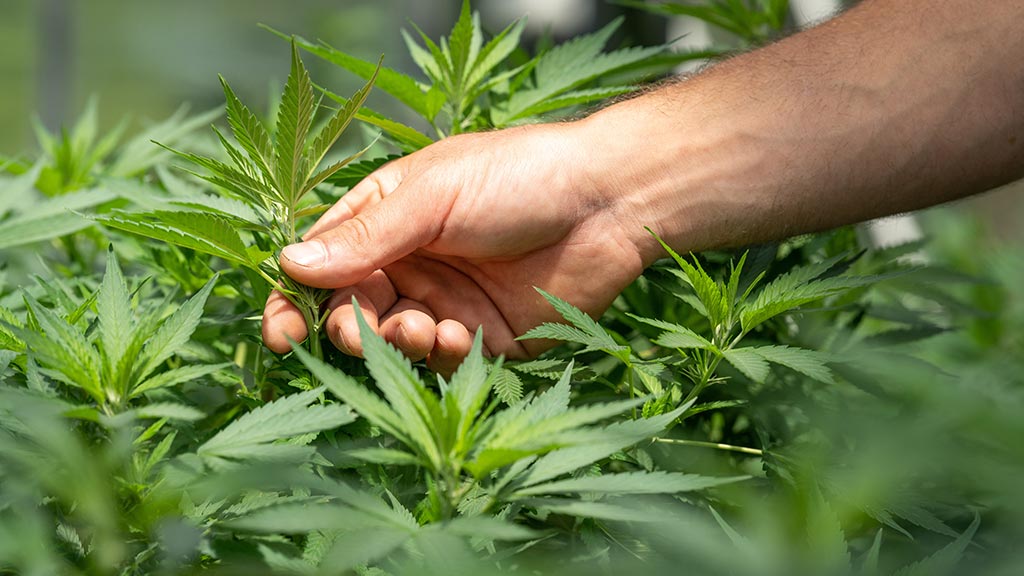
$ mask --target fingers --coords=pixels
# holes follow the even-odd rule
[[[382,318],[380,322],[380,335],[395,346],[413,361],[423,360],[434,347],[436,334],[436,321],[432,313],[422,304],[406,298],[401,298]]]
[[[315,222],[302,238],[305,242],[326,231],[334,228],[379,201],[387,194],[397,188],[401,178],[401,169],[397,166],[389,165],[378,170],[364,179],[343,196]]]
[[[464,325],[454,320],[446,319],[437,324],[434,347],[427,357],[427,364],[429,368],[446,376],[450,376],[469,353],[472,347],[473,338]]]
[[[323,226],[315,226],[309,240],[286,247],[282,252],[281,267],[294,280],[315,287],[330,288],[352,285],[388,264],[433,241],[441,231],[449,207],[443,199],[446,194],[435,194],[428,198],[429,190],[399,187],[389,194],[379,180],[372,179],[359,189],[355,198],[325,215]]]
[[[374,332],[380,333],[379,320],[382,313],[390,309],[397,301],[397,296],[390,282],[384,273],[378,270],[370,275],[364,280],[353,286],[337,290],[326,303],[330,312],[325,327],[329,339],[340,350],[348,355],[361,356],[363,351],[355,309],[352,303],[353,296],[358,303],[365,321]]]
[[[275,290],[270,294],[265,309],[262,324],[262,335],[265,346],[276,353],[281,354],[291,351],[290,339],[301,343],[307,336],[307,329],[303,314],[280,292]]]

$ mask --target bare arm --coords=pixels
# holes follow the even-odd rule
[[[597,142],[594,177],[638,224],[652,225],[672,245],[685,250],[741,245],[819,230],[932,205],[983,191],[1024,176],[1024,1],[979,2],[964,0],[869,0],[835,20],[762,49],[735,58],[698,77],[612,107],[580,123],[581,141]],[[659,254],[658,248],[640,236],[647,263]]]

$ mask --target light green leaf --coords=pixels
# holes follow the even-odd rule
[[[303,447],[284,444],[269,445],[268,443],[301,435],[339,427],[354,421],[355,416],[347,406],[337,404],[309,406],[321,396],[323,387],[283,397],[256,409],[235,420],[200,447],[197,452],[200,456],[227,457],[237,459],[253,458],[258,459],[265,458],[277,451]]]
[[[171,420],[186,420],[190,421],[199,420],[205,417],[204,413],[192,407],[175,403],[154,403],[134,410],[134,413],[141,418],[165,418]]]
[[[428,390],[409,360],[368,326],[357,302],[353,299],[366,365],[375,384],[382,392],[392,408],[402,420],[404,428],[420,448],[424,457],[436,471],[443,463],[437,437],[444,426],[441,406],[436,396]]]
[[[294,207],[298,201],[310,168],[306,155],[306,139],[311,127],[317,104],[315,100],[313,87],[310,77],[299,56],[298,48],[293,41],[291,68],[281,99],[276,123],[275,160],[275,180],[278,185],[279,200],[287,206]]]
[[[204,307],[217,279],[216,275],[201,289],[165,320],[146,343],[136,364],[139,368],[134,377],[135,381],[141,381],[148,376],[165,361],[178,351],[188,342],[199,323]]]
[[[495,369],[496,373],[494,377],[494,391],[498,398],[507,405],[511,405],[520,402],[523,397],[523,384],[521,379],[512,371],[502,367]]]
[[[225,79],[221,77],[221,82],[225,96],[228,120],[236,140],[247,153],[250,161],[256,165],[265,180],[273,185],[280,187],[282,184],[276,181],[275,162],[275,154],[273,142],[263,122],[243,104],[230,87]]]
[[[820,382],[833,385],[834,380],[830,369],[825,365],[826,359],[825,355],[816,351],[779,345],[777,346],[765,346],[746,349],[751,350],[766,360],[770,362],[784,366]]]
[[[97,294],[96,302],[99,334],[106,360],[104,374],[108,381],[116,380],[117,376],[111,370],[118,366],[123,356],[129,340],[128,336],[133,332],[134,324],[130,296],[115,253],[110,246],[108,253],[106,271]]]
[[[214,214],[198,212],[186,212],[157,211],[146,213],[117,212],[92,218],[108,227],[166,242],[224,259],[229,262],[253,269],[266,257],[265,253],[250,253],[230,220]]]
[[[563,493],[628,494],[665,494],[701,490],[746,479],[747,477],[710,477],[692,474],[683,474],[658,471],[659,472],[633,472],[595,476],[583,476],[534,485],[517,491],[513,497],[518,498],[537,495]]]
[[[321,382],[336,396],[350,406],[361,416],[410,447],[416,446],[417,442],[411,437],[402,419],[386,403],[360,383],[341,371],[313,357],[300,346],[293,344],[293,350],[295,354],[311,372],[314,377]]]
[[[393,69],[381,66],[379,70],[377,79],[375,83],[376,87],[388,93],[410,108],[429,120],[433,118],[429,113],[428,103],[424,97],[424,91],[414,79]],[[373,76],[378,67],[374,63],[351,56],[332,47],[326,43],[314,44],[300,37],[294,37],[294,42],[303,49],[325,60],[333,63],[357,75],[366,80]],[[271,32],[285,39],[292,38],[268,28]]]
[[[512,94],[506,109],[496,110],[496,125],[503,125],[524,117],[527,110],[562,94],[598,77],[633,64],[664,51],[662,46],[646,48],[629,48],[606,53],[601,50],[622,22],[621,17],[593,34],[580,36],[558,46],[540,56],[533,70],[533,84]]]
[[[184,383],[193,381],[208,375],[225,369],[234,364],[228,363],[221,364],[185,366],[169,370],[154,376],[142,382],[129,391],[129,397],[134,398],[152,390],[174,386]]]
[[[758,383],[764,382],[769,373],[769,367],[767,361],[753,348],[735,348],[724,352],[725,359],[734,367],[751,380]]]

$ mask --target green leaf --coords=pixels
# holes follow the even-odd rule
[[[539,102],[521,111],[518,117],[531,117],[566,108],[588,104],[636,91],[637,87],[632,85],[620,85],[571,91]],[[502,124],[497,127],[505,126]]]
[[[451,378],[442,395],[446,407],[445,420],[457,426],[455,440],[456,444],[463,444],[471,427],[476,421],[490,393],[494,378],[489,372],[482,353],[483,333],[482,329],[477,331],[470,351]]]
[[[427,389],[409,360],[368,326],[357,302],[353,299],[366,364],[375,384],[404,423],[404,428],[422,451],[423,456],[436,471],[443,465],[443,459],[438,443],[438,437],[444,423],[440,404],[436,396]]]
[[[355,421],[355,416],[347,406],[336,404],[309,406],[321,396],[323,387],[284,397],[260,407],[238,418],[198,448],[197,453],[204,457],[225,457],[235,459],[255,458],[260,460],[273,452],[267,450],[282,450],[289,446],[277,444],[268,446],[270,442],[335,428]]]
[[[318,166],[328,151],[334,144],[351,122],[353,118],[363,105],[377,77],[381,65],[379,61],[377,69],[363,87],[359,90],[338,109],[314,137],[308,153],[307,164],[311,167]],[[307,189],[313,187],[307,185]]]
[[[463,87],[464,77],[468,68],[472,65],[479,47],[474,50],[473,42],[476,30],[470,8],[469,0],[463,0],[459,17],[456,22],[449,37],[448,46],[450,50],[453,76],[458,87]]]
[[[135,375],[135,381],[141,381],[148,376],[157,368],[178,351],[188,342],[198,325],[208,298],[218,277],[214,276],[193,296],[165,320],[161,324],[144,346],[136,364],[139,368]]]
[[[294,353],[318,381],[322,382],[333,394],[347,404],[361,416],[410,447],[418,445],[410,435],[402,418],[382,400],[350,376],[312,356],[297,344],[293,344]]]
[[[115,199],[116,195],[107,190],[85,190],[59,196],[26,207],[21,215],[11,218],[0,224],[0,250],[6,249],[69,235],[84,229],[92,225],[89,220],[74,212],[88,209]],[[25,202],[24,195],[18,202]]]
[[[828,384],[834,384],[834,380],[830,369],[825,365],[826,357],[821,352],[779,345],[777,346],[765,346],[745,349],[751,350],[767,361],[784,366],[820,382]]]
[[[628,349],[616,343],[614,339],[591,317],[571,304],[538,288],[535,288],[555,309],[566,320],[571,323],[572,327],[563,326],[558,324],[546,323],[529,331],[516,339],[550,338],[580,343],[585,345],[588,350],[603,350],[612,353]]]
[[[42,306],[31,295],[26,293],[25,298],[26,306],[39,325],[41,332],[20,328],[13,330],[14,334],[25,342],[37,362],[60,373],[66,383],[79,387],[101,404],[106,401],[102,388],[101,363],[96,351],[77,328],[69,324],[52,311]]]
[[[747,477],[727,477],[721,478],[657,471],[659,472],[633,472],[595,476],[585,476],[538,484],[519,490],[513,495],[517,498],[538,495],[562,493],[629,494],[665,494],[701,490],[746,479]]]
[[[104,374],[108,381],[118,380],[117,375],[112,373],[112,369],[120,364],[129,340],[128,336],[133,332],[134,326],[130,296],[115,253],[112,246],[108,250],[106,271],[97,294],[96,302],[99,334],[106,360]]]
[[[352,188],[369,175],[388,162],[401,157],[397,155],[389,155],[349,164],[331,175],[327,180],[330,184],[341,187],[348,188]]]
[[[769,373],[769,367],[767,361],[753,347],[729,349],[724,352],[724,358],[734,367],[751,380],[758,383],[764,382]]]
[[[282,183],[276,182],[276,173],[274,169],[275,155],[273,142],[262,121],[241,102],[232,90],[225,79],[220,77],[225,96],[228,120],[236,140],[246,151],[251,162],[257,166],[266,181],[280,187]]]
[[[185,366],[169,370],[154,376],[136,385],[129,393],[130,398],[137,397],[149,391],[178,385],[184,383],[193,381],[208,375],[225,369],[234,364],[228,363],[221,364]]]
[[[467,77],[466,85],[472,87],[480,85],[494,69],[508,58],[517,48],[526,23],[524,19],[518,19],[493,38],[481,49]]]
[[[133,410],[134,414],[141,418],[165,418],[171,420],[183,420],[192,421],[199,420],[205,417],[204,413],[192,407],[180,404],[172,403],[155,403]]]
[[[428,120],[432,119],[424,91],[414,79],[393,69],[381,66],[379,70],[375,86],[389,94]],[[359,76],[365,80],[370,79],[378,68],[374,63],[351,56],[332,47],[326,43],[314,44],[300,37],[294,37],[294,42],[303,49],[325,60],[333,63]],[[292,38],[267,27],[270,32],[288,40]]]
[[[630,505],[620,505],[605,501],[590,501],[566,499],[529,499],[521,501],[523,505],[534,507],[543,511],[575,517],[591,518],[611,521],[632,522],[659,522],[660,517],[648,510],[642,510]]]
[[[663,334],[652,341],[656,344],[663,347],[682,349],[696,348],[701,349],[716,350],[715,346],[696,333],[670,332]]]
[[[524,118],[530,109],[596,78],[638,62],[665,50],[662,46],[646,48],[629,48],[602,54],[602,49],[622,21],[621,17],[593,34],[580,36],[558,46],[540,56],[533,70],[533,81],[531,85],[512,94],[505,109],[495,110],[495,125],[505,125],[515,120]]]
[[[291,68],[281,99],[276,123],[275,160],[275,180],[278,184],[279,200],[287,206],[294,207],[298,201],[310,168],[306,155],[306,141],[317,105],[311,80],[307,71],[299,57],[298,48],[293,40]]]
[[[252,252],[247,248],[230,220],[214,214],[197,212],[187,212],[157,211],[145,213],[118,212],[93,217],[93,219],[108,227],[136,234],[221,258],[229,262],[255,270],[268,254],[259,252]]]
[[[605,458],[622,449],[662,433],[669,424],[685,412],[692,405],[692,401],[668,413],[650,418],[623,421],[612,424],[594,432],[589,443],[580,438],[582,445],[555,450],[537,459],[518,483],[522,486],[528,487],[576,470]],[[506,478],[504,482],[510,482],[513,478]]]
[[[344,453],[348,456],[369,462],[382,465],[393,466],[420,465],[420,460],[414,455],[403,451],[377,447],[348,450]]]
[[[861,576],[873,576],[879,574],[879,570],[878,566],[883,533],[883,529],[880,528],[876,533],[875,537],[871,546],[865,553],[861,562],[861,567],[860,572]]]
[[[189,105],[182,105],[170,116],[164,120],[147,128],[121,145],[116,159],[106,172],[109,175],[122,178],[128,178],[139,175],[164,160],[168,149],[152,145],[155,139],[171,147],[185,139],[193,132],[202,127],[207,126],[221,115],[221,110],[217,108],[188,117]]]
[[[721,325],[725,319],[727,308],[723,288],[707,275],[701,267],[698,261],[694,259],[695,265],[689,263],[658,237],[654,235],[656,239],[675,261],[682,270],[702,305],[704,310],[697,309],[704,314],[714,327]]]
[[[496,373],[494,377],[494,390],[497,397],[508,406],[519,402],[523,399],[523,384],[520,378],[512,371],[503,367],[495,369]]]

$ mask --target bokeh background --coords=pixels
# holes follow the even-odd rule
[[[287,74],[287,49],[260,24],[313,39],[323,39],[338,47],[371,60],[383,53],[389,66],[412,71],[399,31],[414,21],[432,37],[446,30],[457,13],[458,0],[181,0],[173,2],[109,0],[1,0],[0,5],[0,156],[15,157],[36,151],[32,123],[35,118],[52,131],[73,123],[90,97],[98,97],[101,129],[111,128],[128,116],[133,130],[168,116],[184,102],[197,111],[217,107],[223,101],[216,75],[225,74],[244,101],[265,106]],[[730,39],[689,18],[665,19],[600,0],[480,0],[474,3],[489,28],[497,29],[525,13],[535,38],[548,31],[558,39],[594,29],[621,13],[629,16],[621,35],[630,42],[653,43],[675,38],[681,48],[729,44]],[[1014,187],[958,204],[956,209],[985,221],[984,234],[998,241],[1019,240],[1022,220],[1018,191]],[[845,4],[842,0],[792,0],[791,7],[793,29],[828,17]],[[308,63],[315,77],[343,94],[357,87],[356,79],[312,57]],[[403,113],[380,95],[373,95],[375,107],[399,116]],[[890,223],[883,233],[900,238],[912,233]]]

